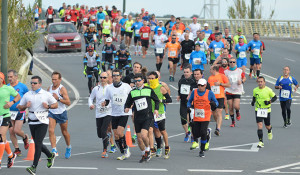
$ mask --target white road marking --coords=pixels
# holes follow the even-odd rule
[[[72,85],[67,79],[63,78],[62,79],[73,91],[75,95],[75,99],[72,103],[67,109],[68,110],[69,110],[75,106],[78,102],[80,97],[79,91],[75,88],[76,87]],[[42,61],[36,57],[34,56],[32,57],[47,69],[51,72],[54,72],[54,70],[52,69]]]
[[[53,169],[64,169],[79,170],[98,170],[98,168],[94,167],[57,167],[53,166],[53,167],[50,168]],[[30,166],[18,166],[14,165],[13,168],[27,168]]]
[[[51,145],[50,140],[48,141],[50,142],[45,142],[45,140],[49,139],[49,137],[45,137],[44,140],[43,144],[46,145]],[[56,143],[58,143],[59,139],[60,141],[61,136],[56,136]],[[18,144],[24,144],[23,140],[21,138],[19,141],[18,139]],[[7,142],[11,143],[13,142],[9,141]]]
[[[286,60],[290,61],[295,62],[295,60],[287,58],[283,58]]]
[[[168,136],[168,138],[172,138],[175,137],[186,134],[184,133],[179,133],[181,134],[171,135],[173,136]]]
[[[211,172],[226,173],[240,173],[244,171],[242,170],[218,170],[204,169],[187,169],[187,171],[192,172]]]
[[[291,41],[289,42],[292,43],[300,45],[300,43],[299,42],[295,42]]]
[[[170,84],[168,85],[177,91],[179,89],[175,87],[174,86]]]
[[[280,169],[287,168],[292,166],[296,166],[300,165],[300,162],[296,162],[298,163],[289,164],[285,165],[272,168],[268,169],[261,170],[259,171],[255,171],[258,173],[272,173],[272,171],[278,170]],[[290,173],[288,172],[280,172],[281,173]],[[300,172],[294,172],[292,173],[297,173],[299,174]],[[278,173],[278,172],[274,172],[274,173]]]
[[[166,169],[154,169],[140,168],[116,168],[117,170],[128,171],[169,171]]]
[[[259,150],[259,148],[257,148],[258,143],[247,143],[249,144],[244,144],[238,145],[228,146],[215,148],[211,148],[210,150],[223,151],[231,151],[246,152],[258,152]],[[247,145],[251,145],[251,148],[249,149],[239,149],[236,147],[249,146]]]

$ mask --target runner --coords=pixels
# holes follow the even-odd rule
[[[218,56],[216,60],[214,61],[213,65],[220,65],[222,60],[225,58],[228,58],[229,59],[234,57],[230,54],[229,55],[229,50],[226,48],[225,47],[222,51],[222,54]]]
[[[113,70],[112,77],[113,75],[113,85],[111,85],[106,89],[105,96],[105,102],[102,102],[102,107],[109,105],[109,103],[111,103],[112,109],[112,128],[114,133],[115,141],[118,147],[121,152],[121,156],[116,159],[120,160],[124,160],[129,158],[131,154],[129,150],[129,147],[127,146],[125,137],[124,132],[128,119],[129,115],[133,113],[130,111],[126,113],[124,111],[124,105],[126,101],[126,99],[131,90],[131,88],[128,84],[124,83],[121,82],[121,74],[119,70]]]
[[[171,20],[166,23],[165,26],[167,28],[167,32],[169,36],[170,35],[173,27],[175,25],[176,21],[176,19],[174,15],[171,15]]]
[[[134,122],[135,130],[137,134],[138,144],[142,153],[142,158],[139,162],[141,163],[145,161],[149,161],[151,157],[150,156],[150,150],[149,139],[148,134],[150,125],[152,125],[154,116],[158,116],[159,114],[158,109],[159,111],[159,100],[157,96],[153,90],[149,87],[144,86],[144,80],[143,75],[139,73],[134,76],[134,79],[136,86],[129,94],[126,101],[125,106],[125,113],[128,113],[132,105],[133,105],[134,112],[135,116]],[[152,114],[152,99],[154,102],[154,111]]]
[[[193,133],[194,138],[198,140],[201,136],[201,143],[199,155],[201,157],[205,157],[204,154],[205,149],[208,138],[207,137],[207,132],[209,123],[211,116],[211,110],[215,112],[217,105],[218,107],[218,102],[213,92],[209,90],[206,89],[206,86],[207,82],[205,79],[201,79],[196,83],[198,84],[198,88],[197,90],[193,90],[187,104],[187,107],[190,108],[193,101],[194,109],[193,121],[191,122]]]
[[[255,79],[260,76],[261,64],[261,56],[263,52],[263,47],[261,42],[260,39],[259,41],[260,37],[259,33],[254,33],[253,36],[253,40],[249,42],[248,46],[250,51],[250,70],[249,77],[252,78],[252,71],[253,69],[254,79]]]
[[[143,23],[141,21],[140,17],[137,16],[136,19],[135,24],[134,22],[132,26],[134,33],[134,39],[135,53],[135,57],[137,54],[137,52],[140,57],[141,53],[141,47],[142,49],[141,42],[140,29],[143,25]]]
[[[110,20],[109,21],[109,16],[107,15],[106,14],[105,19],[106,20],[102,21],[101,25],[102,31],[104,42],[104,44],[107,44],[106,41],[109,36],[111,39],[111,34],[112,24]],[[100,11],[98,14],[99,16]]]
[[[101,6],[100,5],[99,10],[96,15],[97,21],[97,28],[98,34],[100,38],[99,42],[101,45],[102,41],[102,34],[106,36],[104,36],[104,42],[108,36],[109,37],[108,35],[110,34],[111,25],[111,21],[109,20],[109,16],[104,13],[103,11],[103,7]],[[104,31],[105,33],[105,34],[103,33]],[[107,28],[104,28],[105,27]]]
[[[168,53],[169,69],[169,75],[170,73],[169,80],[170,82],[174,82],[175,81],[174,77],[176,72],[176,65],[179,61],[179,58],[178,58],[181,47],[179,43],[175,41],[177,40],[176,35],[172,35],[172,40],[165,45],[165,49],[168,49]]]
[[[31,79],[31,86],[32,90],[26,93],[21,100],[19,105],[17,106],[20,111],[25,111],[28,107],[29,113],[28,117],[29,127],[30,131],[35,144],[35,150],[33,163],[31,167],[26,168],[26,171],[33,175],[36,173],[36,169],[42,152],[47,156],[47,167],[50,168],[54,165],[54,161],[56,156],[55,154],[50,152],[47,147],[42,143],[46,135],[49,123],[48,112],[49,109],[55,109],[59,106],[56,100],[50,93],[46,91],[41,88],[42,84],[42,79],[38,76],[32,76]]]
[[[180,25],[181,24],[177,23],[173,26],[172,30],[173,29],[169,37],[169,41],[173,40],[172,39],[172,36],[175,35],[176,37],[176,41],[179,41],[180,36],[182,35],[184,30],[182,30],[180,29]]]
[[[296,79],[292,76],[290,76],[290,68],[289,66],[285,66],[283,69],[283,75],[279,77],[278,78],[275,85],[275,89],[280,89],[279,92],[279,96],[282,113],[282,115],[284,123],[283,127],[286,128],[291,125],[291,107],[293,94],[293,90],[292,85],[294,85],[294,92],[296,92],[299,86],[299,85]]]
[[[160,19],[158,26],[156,26],[154,30],[154,34],[158,34],[158,29],[161,28],[162,29],[162,33],[166,35],[167,30],[166,29],[163,25],[163,21],[161,20]]]
[[[71,22],[71,12],[70,14],[71,10],[71,5],[68,5],[66,11],[65,9],[64,15],[65,17],[64,22]]]
[[[233,38],[231,34],[230,36],[229,29],[227,26],[224,30],[225,34],[223,36],[224,39],[226,39],[228,44],[229,44],[229,49],[228,47],[229,51],[229,53],[230,55],[233,48]]]
[[[185,31],[186,27],[185,27],[184,23],[181,22],[181,18],[179,17],[177,17],[176,20],[176,24],[179,24],[179,30],[184,31]],[[173,24],[172,30],[175,30],[176,26],[177,25],[174,26]]]
[[[89,23],[89,27],[88,30],[85,31],[84,36],[85,41],[86,53],[88,50],[89,45],[93,45],[94,50],[96,47],[97,40],[99,39],[99,36],[95,28],[95,26],[92,22],[90,25]]]
[[[153,40],[153,37],[155,33],[154,32],[155,29],[158,25],[159,24],[157,19],[155,18],[155,14],[152,14],[150,22],[151,36],[150,40]]]
[[[19,101],[21,97],[19,93],[12,87],[5,85],[5,76],[1,71],[0,74],[0,170],[1,168],[1,163],[4,152],[5,151],[6,151],[8,155],[7,168],[8,168],[12,167],[17,156],[16,154],[12,153],[9,143],[6,139],[6,134],[8,130],[11,125],[11,114],[9,108],[14,104]],[[10,100],[10,96],[13,96],[14,98],[11,102]],[[25,110],[21,110],[19,111],[23,111]]]
[[[106,40],[106,44],[103,46],[102,51],[102,70],[105,71],[106,71],[106,65],[108,65],[108,69],[112,70],[114,68],[113,63],[113,61],[116,56],[116,48],[114,44],[112,44],[112,39],[113,38],[109,37]]]
[[[184,69],[188,64],[189,66],[189,62],[190,56],[193,50],[195,50],[195,44],[193,40],[190,40],[189,35],[187,32],[184,36],[185,39],[180,43],[181,45],[181,71],[183,67]]]
[[[124,23],[123,28],[125,28],[126,37],[125,42],[125,46],[126,44],[128,50],[130,47],[131,42],[133,33],[132,27],[134,22],[132,19],[132,15],[129,15],[128,18],[128,20]]]
[[[185,38],[185,35],[188,34],[188,36],[189,40],[193,41],[194,39],[193,33],[189,31],[191,30],[188,28],[186,28],[185,32],[180,36],[178,41],[181,43]]]
[[[243,29],[239,28],[237,30],[237,36],[236,34],[233,38],[233,45],[236,46],[234,45],[238,44],[239,37],[242,36],[244,37],[244,43],[247,43],[247,40],[245,36],[243,35],[242,34],[242,30]]]
[[[208,39],[212,33],[212,30],[207,27],[209,27],[208,23],[204,23],[204,30],[201,31],[205,32],[205,38]]]
[[[101,106],[101,103],[105,101],[105,93],[108,86],[108,75],[106,72],[104,72],[100,74],[100,83],[98,86],[94,87],[90,96],[88,100],[90,110],[96,109],[95,110],[96,120],[97,134],[99,138],[102,138],[103,144],[103,151],[101,155],[102,158],[108,158],[107,150],[108,144],[109,146],[110,133],[106,132],[108,131],[109,122],[110,124],[112,119],[111,114],[111,104],[108,105],[104,107]],[[96,103],[94,106],[93,102],[96,98]]]
[[[218,56],[222,54],[222,50],[225,48],[224,44],[221,40],[221,37],[219,33],[216,33],[215,36],[215,40],[211,42],[209,46],[210,54],[210,62],[211,66],[215,61],[217,57],[218,59]]]
[[[142,17],[143,21],[147,21],[147,25],[150,20],[149,12],[147,11],[146,11],[144,16]]]
[[[24,148],[27,150],[29,147],[29,141],[28,143],[29,138],[27,134],[26,135],[22,129],[22,128],[25,118],[26,112],[24,111],[19,111],[18,107],[17,109],[16,106],[20,103],[18,102],[17,102],[10,107],[11,118],[11,121],[12,127],[9,127],[10,138],[15,149],[14,154],[18,155],[16,156],[22,156],[21,151],[19,148],[18,141],[16,135],[17,135],[23,139],[24,144]],[[14,88],[19,94],[21,98],[22,98],[24,94],[28,92],[28,89],[26,85],[18,81],[18,73],[14,70],[8,70],[8,74],[7,75],[9,83],[7,86],[10,86]],[[14,96],[10,96],[10,101],[14,100]]]
[[[125,16],[121,19],[118,20],[120,20],[119,23],[121,27],[121,32],[120,36],[121,34],[120,44],[123,42],[125,34],[126,34],[126,29],[124,27],[125,22],[128,20],[127,15],[128,17],[127,13],[124,13],[123,16]],[[126,45],[126,40],[125,43]]]
[[[217,66],[211,66],[210,71],[211,75],[208,79],[208,83],[210,84],[212,92],[214,93],[219,105],[215,111],[213,111],[213,116],[216,122],[216,124],[215,135],[220,136],[220,132],[222,123],[222,111],[224,107],[225,104],[224,103],[225,94],[224,92],[225,88],[229,88],[230,87],[230,83],[228,79],[225,75],[219,73],[219,67]]]
[[[74,25],[75,27],[77,23],[77,17],[79,17],[79,11],[77,10],[75,5],[73,5],[73,8],[70,12],[71,17],[71,21]]]
[[[153,38],[152,45],[156,46],[155,47],[154,52],[155,52],[156,60],[156,67],[157,71],[161,71],[160,70],[162,66],[164,56],[165,50],[164,52],[165,45],[168,41],[167,35],[163,34],[163,30],[160,28],[158,28],[158,34],[155,34]]]
[[[197,22],[197,17],[193,17],[193,21],[189,26],[189,27],[191,31],[192,34],[193,32],[193,37],[195,38],[193,38],[194,40],[197,36],[197,31],[201,29],[201,24]]]
[[[47,23],[46,29],[47,29],[49,24],[52,23],[53,23],[53,18],[55,18],[56,17],[55,12],[55,11],[52,6],[49,6],[47,10],[46,11],[45,15],[46,19],[46,25]]]
[[[205,53],[201,51],[200,50],[200,43],[196,42],[195,47],[195,51],[192,52],[190,56],[189,62],[192,66],[192,71],[196,70],[194,69],[199,69],[201,70],[201,74],[204,74],[204,66],[207,62]]]
[[[90,16],[89,12],[86,10],[85,9],[85,13],[84,13],[82,18],[83,18],[82,20],[83,28],[82,34],[83,32],[84,34],[89,26],[90,22],[89,23],[90,19],[89,21]]]
[[[83,21],[85,13],[84,5],[81,5],[80,9],[79,10],[78,27],[77,25],[77,28],[80,33],[82,28],[83,22]]]
[[[147,50],[149,46],[149,38],[151,30],[149,26],[147,26],[147,22],[145,19],[143,22],[143,27],[140,28],[139,34],[141,37],[142,52],[143,54],[142,58],[146,58]]]
[[[225,105],[229,104],[229,113],[232,121],[232,125],[231,123],[230,127],[235,127],[234,110],[236,111],[236,118],[238,122],[241,118],[240,112],[240,99],[242,94],[244,94],[244,90],[243,85],[245,83],[246,79],[245,74],[241,69],[237,67],[236,60],[235,58],[231,58],[230,60],[229,58],[229,69],[225,70],[224,72],[227,77],[228,78],[231,86],[225,89],[227,102]]]
[[[208,41],[208,44],[212,43],[211,42],[216,40],[216,35],[219,35],[220,31],[218,26],[216,26],[215,29],[214,33],[210,35],[207,41]]]
[[[116,53],[115,60],[115,68],[120,70],[122,73],[124,73],[122,72],[126,70],[126,77],[129,73],[130,69],[132,69],[131,61],[131,57],[129,52],[130,51],[126,50],[126,46],[123,43],[122,45],[121,43],[120,48]]]
[[[97,10],[93,7],[92,6],[90,11],[89,9],[89,13],[91,17],[90,19],[90,23],[92,23],[96,25],[97,23],[97,19],[96,14],[97,16]]]
[[[240,36],[239,39],[239,43],[235,45],[235,48],[234,49],[237,56],[237,67],[242,69],[245,74],[245,70],[247,65],[247,57],[246,53],[248,50],[248,45],[244,43],[244,39],[243,36]]]
[[[68,159],[71,157],[71,150],[72,148],[70,142],[70,135],[67,129],[68,127],[68,120],[66,108],[66,104],[68,106],[71,104],[67,90],[61,83],[62,78],[61,73],[55,71],[55,72],[52,73],[52,84],[48,89],[47,91],[51,93],[53,96],[58,102],[58,108],[54,109],[49,109],[49,136],[52,149],[52,153],[56,154],[56,156],[58,156],[58,152],[56,148],[56,143],[55,128],[57,123],[59,124],[67,146],[65,154],[65,158]]]
[[[277,97],[271,88],[265,86],[265,77],[261,76],[257,78],[258,87],[254,88],[253,91],[253,98],[251,104],[253,107],[255,103],[255,110],[256,122],[258,127],[257,134],[259,139],[258,148],[262,148],[264,147],[263,138],[263,120],[265,125],[265,126],[268,131],[268,139],[272,141],[273,136],[272,132],[272,128],[270,120],[271,118],[271,103],[275,102],[277,98]]]

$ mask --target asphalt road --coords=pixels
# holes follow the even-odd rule
[[[169,142],[171,149],[169,161],[162,158],[152,158],[150,162],[142,164],[138,163],[141,153],[137,147],[131,149],[132,156],[127,160],[121,161],[115,160],[121,153],[109,154],[109,158],[103,160],[100,156],[102,151],[102,140],[97,138],[94,111],[90,111],[87,104],[88,93],[87,80],[82,74],[83,68],[82,58],[84,53],[70,52],[48,54],[43,51],[43,45],[40,40],[35,50],[35,56],[49,67],[62,73],[63,77],[71,83],[79,93],[80,98],[78,102],[73,108],[68,111],[69,123],[69,131],[71,135],[72,151],[72,157],[68,160],[64,159],[65,145],[63,137],[58,141],[57,147],[60,155],[56,160],[54,167],[50,169],[46,168],[46,162],[43,158],[39,163],[38,170],[38,174],[80,174],[84,175],[91,174],[128,174],[132,175],[143,174],[213,174],[250,174],[279,173],[283,174],[294,173],[300,173],[300,155],[299,148],[300,140],[298,136],[300,119],[296,116],[300,111],[300,98],[299,94],[295,94],[294,103],[292,106],[292,126],[286,129],[282,127],[283,123],[279,101],[275,102],[272,106],[271,122],[273,127],[274,138],[270,142],[267,138],[267,132],[264,128],[264,139],[265,147],[261,149],[255,148],[258,142],[257,133],[257,128],[254,115],[254,109],[250,104],[252,96],[252,91],[257,85],[255,80],[247,80],[244,87],[245,93],[241,100],[241,114],[242,118],[237,123],[235,128],[230,128],[230,120],[224,120],[220,137],[213,135],[210,144],[210,150],[205,153],[205,159],[198,156],[199,150],[189,151],[191,143],[183,143],[183,130],[180,123],[179,110],[179,104],[176,100],[177,91],[176,91],[178,79],[182,75],[183,71],[177,71],[175,79],[175,82],[168,82],[168,75],[167,62],[165,59],[162,68],[162,80],[170,85],[173,104],[167,105],[167,119],[166,126],[169,137]],[[300,74],[299,66],[300,62],[298,55],[299,53],[300,45],[295,43],[284,41],[275,41],[267,40],[265,42],[267,49],[263,57],[263,64],[262,73],[268,75],[268,79],[267,86],[271,87],[278,95],[278,91],[274,87],[274,79],[281,75],[283,66],[286,65],[290,66],[292,75],[297,78]],[[23,157],[19,157],[16,161],[14,168],[10,169],[3,168],[0,174],[25,174],[25,167],[29,166],[33,162],[22,161],[27,151],[23,151]],[[133,56],[133,62],[137,61],[147,66],[149,70],[155,70],[155,60],[152,47],[150,48],[148,56],[144,59],[138,56]],[[70,95],[72,102],[76,98],[75,94],[69,86],[65,86],[71,91]],[[35,64],[45,71],[49,73],[49,71],[35,59]],[[206,66],[205,78],[209,77],[208,66]],[[57,126],[56,135],[61,136],[59,128]],[[210,127],[215,129],[215,123],[211,121]],[[28,125],[26,124],[23,128],[28,133]],[[129,119],[128,125],[130,125],[132,130],[132,123]],[[44,142],[50,142],[46,138]]]

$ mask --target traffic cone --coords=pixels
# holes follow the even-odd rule
[[[42,20],[41,29],[44,29],[45,28],[44,23]]]
[[[132,147],[136,147],[136,146],[132,144],[131,133],[129,124],[127,127],[126,134],[126,142],[127,146]]]
[[[28,151],[27,157],[22,160],[29,160],[33,161],[34,160],[35,148],[35,144],[32,137],[31,138],[31,139]]]

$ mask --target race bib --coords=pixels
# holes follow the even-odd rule
[[[173,57],[176,56],[176,51],[170,51],[169,53],[171,54],[169,55]]]
[[[18,111],[10,111],[11,115],[11,120],[15,120],[18,114]]]
[[[98,108],[99,113],[106,113],[108,110],[107,106],[101,107],[103,106],[99,105]]]
[[[210,34],[209,33],[205,33],[205,38],[209,38],[210,36]]]
[[[91,16],[92,21],[93,20],[97,18],[95,16]]]
[[[110,26],[104,26],[104,29],[109,29]]]
[[[257,115],[258,117],[267,118],[268,114],[268,109],[264,108],[258,108],[257,111]]]
[[[245,58],[246,56],[246,52],[240,52],[239,55],[240,58]]]
[[[188,95],[190,91],[190,85],[188,85],[182,84],[180,90],[180,94],[184,95]]]
[[[35,15],[35,18],[38,18],[39,16],[39,14],[37,12]]]
[[[143,110],[148,108],[148,104],[146,100],[146,98],[143,98],[135,100],[135,104],[137,111]]]
[[[113,104],[121,106],[125,104],[125,100],[126,100],[123,94],[114,94],[113,97]]]
[[[185,59],[189,60],[190,59],[190,55],[192,54],[185,54]]]
[[[164,50],[163,48],[156,48],[156,53],[158,54],[162,54]]]
[[[221,51],[221,48],[215,48],[215,52],[213,53],[220,55]]]
[[[99,19],[99,20],[100,25],[103,21],[103,19]]]
[[[205,118],[205,113],[204,109],[196,109],[198,108],[194,109],[195,113],[195,117]]]
[[[214,94],[220,94],[220,86],[211,86],[211,89]]]
[[[88,22],[88,18],[84,18],[83,21],[84,22]]]
[[[181,35],[181,33],[177,33],[177,34],[178,39]]]
[[[36,117],[40,122],[45,124],[49,124],[48,111],[41,111],[37,112],[38,111],[34,112],[34,113]]]
[[[67,15],[67,19],[71,19],[71,18],[70,14],[68,17]]]
[[[289,90],[285,90],[281,89],[281,93],[280,97],[285,98],[289,98],[290,96],[290,91]]]
[[[3,116],[0,116],[0,127],[2,124],[3,120]]]
[[[138,28],[136,31],[135,29],[135,34],[138,35],[139,35],[139,31],[140,31]]]
[[[160,121],[166,118],[165,113],[161,114],[158,114],[160,115],[154,116],[154,118],[155,122]]]
[[[201,63],[201,59],[199,58],[194,58],[193,61],[195,65],[200,65]]]
[[[153,25],[151,26],[151,30],[153,30],[157,27],[154,25]]]
[[[237,75],[234,75],[230,76],[230,79],[232,83],[237,83],[238,79],[238,76]]]
[[[143,33],[143,38],[148,38],[149,36],[149,34],[147,33]]]
[[[97,37],[96,34],[93,34],[93,37],[94,41],[97,41]]]
[[[254,49],[253,55],[254,54],[255,55],[259,55],[260,53],[260,49]]]
[[[113,24],[114,28],[116,25],[115,21]]]
[[[54,18],[53,17],[53,16],[49,14],[48,17],[50,19]]]
[[[127,31],[131,31],[131,27],[127,27]]]

